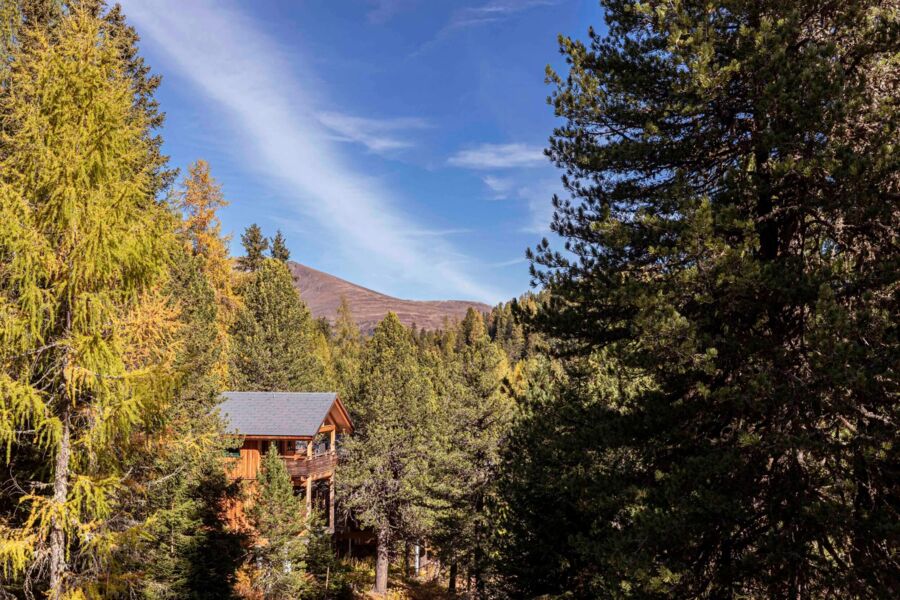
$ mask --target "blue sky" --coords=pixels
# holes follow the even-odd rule
[[[293,1],[128,0],[121,3],[142,38],[142,53],[163,82],[157,96],[166,114],[165,150],[181,169],[198,157],[208,160],[231,205],[221,211],[224,231],[232,235],[232,251],[239,254],[239,234],[254,221],[269,235],[281,228],[295,260],[388,294],[415,299],[475,299],[494,303],[529,290],[528,266],[523,252],[548,233],[551,194],[561,191],[558,172],[541,154],[556,121],[546,101],[545,66],[561,67],[556,34],[583,36],[589,24],[600,25],[600,10],[594,0],[475,0],[469,3],[428,0]]]

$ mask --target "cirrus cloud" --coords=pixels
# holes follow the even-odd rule
[[[462,150],[450,157],[447,161],[449,165],[473,169],[501,169],[527,167],[546,164],[546,160],[541,146],[519,143],[510,143],[506,144],[482,144],[478,146]]]
[[[143,37],[172,62],[174,66],[213,109],[221,112],[230,128],[251,142],[236,148],[248,166],[268,176],[282,201],[281,216],[301,214],[320,238],[340,241],[332,246],[344,254],[346,261],[367,273],[362,284],[383,287],[391,280],[414,282],[423,293],[452,297],[461,295],[492,302],[505,296],[447,259],[460,253],[442,237],[414,235],[425,229],[396,205],[397,194],[376,178],[355,169],[334,138],[335,126],[349,126],[350,121],[331,118],[331,129],[321,122],[322,107],[330,104],[321,92],[308,84],[318,78],[301,56],[292,55],[289,62],[278,45],[264,34],[238,3],[207,0],[124,0],[125,12]],[[373,138],[367,143],[379,145]]]

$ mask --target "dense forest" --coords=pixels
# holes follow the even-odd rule
[[[138,36],[119,7],[96,0],[0,0],[0,598],[92,599],[97,598],[341,598],[408,591],[413,597],[550,598],[868,599],[900,596],[900,403],[898,399],[898,233],[900,229],[900,8],[895,0],[773,0],[671,1],[603,0],[605,28],[559,41],[567,72],[546,72],[558,125],[545,152],[561,170],[565,196],[553,197],[555,242],[544,240],[528,251],[534,292],[432,331],[406,327],[391,313],[366,337],[345,302],[333,323],[314,319],[293,284],[286,239],[250,224],[241,236],[242,256],[231,256],[217,215],[227,198],[204,159],[179,174],[162,151],[163,108],[153,99],[160,80],[138,54]],[[374,540],[370,558],[355,559],[337,548],[317,511],[307,512],[273,446],[252,489],[230,479],[226,449],[235,445],[215,408],[223,390],[337,391],[353,417],[355,433],[344,440],[336,480],[339,513]],[[436,567],[425,575],[411,568],[411,548],[426,549]],[[253,497],[241,527],[227,518],[228,507]]]

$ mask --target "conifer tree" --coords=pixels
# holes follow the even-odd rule
[[[286,245],[286,242],[284,236],[279,229],[271,242],[271,257],[282,262],[287,262],[290,258],[290,253]]]
[[[564,168],[571,200],[557,200],[552,228],[567,241],[563,253],[544,241],[535,252],[535,279],[551,292],[535,323],[569,362],[571,381],[554,405],[534,415],[554,458],[543,473],[526,463],[533,453],[511,463],[524,475],[552,473],[566,485],[551,492],[540,480],[521,481],[519,550],[505,563],[515,571],[518,593],[571,593],[596,597],[787,598],[875,598],[900,591],[896,472],[898,462],[897,339],[898,123],[896,56],[900,45],[896,3],[888,0],[720,2],[607,1],[607,33],[591,31],[587,43],[561,38],[568,74],[551,74],[555,112],[566,121],[551,138],[550,158]],[[590,532],[545,540],[535,535],[548,530]]]
[[[244,305],[233,328],[231,367],[231,383],[235,389],[282,391],[311,391],[331,388],[326,365],[327,357],[317,350],[318,338],[313,319],[293,285],[291,274],[285,264],[272,259],[265,259],[259,268],[241,285],[240,294]]]
[[[212,411],[226,385],[220,367],[225,349],[221,346],[216,293],[205,275],[204,260],[183,247],[177,249],[167,292],[178,301],[181,308],[182,338],[175,364],[175,401],[168,405],[157,422],[162,435],[152,449],[146,449],[129,462],[129,468],[145,473],[150,483],[131,492],[126,499],[151,520],[151,525],[129,544],[123,544],[111,562],[116,569],[132,573],[125,596],[139,594],[148,599],[188,598],[226,599],[233,595],[232,585],[244,555],[244,534],[228,524],[223,505],[240,497],[239,482],[229,482],[222,448],[228,443],[222,425]]]
[[[269,240],[263,236],[262,232],[258,225],[254,223],[248,227],[241,236],[241,240],[245,253],[243,257],[238,258],[238,264],[241,269],[248,272],[253,272],[259,269],[265,261],[265,254],[269,249]]]
[[[375,593],[386,594],[390,556],[398,540],[413,539],[426,528],[430,517],[424,499],[428,485],[434,406],[434,395],[428,381],[421,372],[411,334],[391,311],[376,328],[373,336],[366,345],[360,370],[358,387],[352,403],[356,429],[345,444],[346,458],[339,467],[337,482],[344,505],[364,527],[372,528],[376,532],[377,548]]]
[[[0,169],[0,312],[0,436],[8,465],[14,458],[11,449],[44,452],[47,466],[18,474],[21,510],[0,525],[0,561],[6,577],[24,575],[26,584],[57,598],[99,593],[100,586],[117,586],[103,570],[112,551],[142,527],[131,507],[121,502],[119,492],[139,475],[126,470],[129,454],[138,451],[137,436],[168,403],[178,331],[177,312],[161,292],[167,277],[168,258],[174,246],[174,222],[152,195],[154,172],[147,114],[134,108],[136,91],[121,52],[103,20],[77,6],[70,9],[55,28],[22,30],[6,93],[0,99],[4,123]]]
[[[150,174],[147,188],[151,194],[158,197],[169,188],[177,175],[177,169],[169,168],[168,157],[161,153],[162,139],[158,132],[165,120],[165,115],[160,110],[154,94],[161,82],[161,77],[151,72],[138,51],[139,37],[133,28],[127,24],[120,5],[116,4],[107,9],[107,3],[102,0],[5,0],[0,7],[0,88],[8,83],[3,69],[8,70],[18,45],[29,42],[28,30],[41,29],[48,33],[59,24],[66,13],[75,10],[81,10],[102,21],[104,34],[118,50],[124,74],[131,78],[134,94],[134,108],[141,112],[147,123],[144,137],[148,149],[144,156]]]
[[[106,10],[107,4],[106,0],[93,0],[89,2],[82,0],[80,6],[89,6],[95,15],[103,19],[105,31],[118,49],[124,65],[124,72],[131,79],[135,96],[134,108],[143,114],[148,126],[144,133],[144,139],[148,149],[146,157],[147,167],[150,173],[149,188],[155,197],[171,188],[178,174],[178,170],[169,166],[169,157],[162,153],[162,137],[159,132],[164,124],[165,118],[154,95],[162,80],[161,76],[153,73],[140,54],[138,46],[140,38],[134,28],[127,24],[121,5],[115,2]],[[51,6],[49,10],[55,5],[63,5],[63,0],[27,0]]]
[[[491,533],[495,521],[496,487],[502,444],[510,428],[513,412],[512,400],[502,386],[509,370],[504,350],[488,338],[481,314],[470,308],[452,336],[446,338],[442,361],[449,369],[450,382],[445,379],[438,389],[443,401],[444,431],[450,434],[444,438],[446,451],[441,458],[442,488],[434,495],[447,501],[438,520],[439,527],[435,537],[441,547],[444,560],[451,566],[450,587],[454,592],[456,571],[463,569],[471,576],[475,584],[474,595],[479,598],[487,597],[492,540]]]
[[[363,341],[361,332],[353,317],[350,306],[345,297],[342,296],[337,312],[337,316],[332,331],[332,358],[334,367],[337,389],[343,399],[352,399],[353,390],[357,379],[363,345]]]
[[[299,498],[294,495],[290,477],[275,444],[271,444],[262,462],[249,514],[257,539],[251,549],[252,588],[264,598],[275,600],[292,600],[299,598],[308,584],[306,579],[307,533],[305,510]]]
[[[201,159],[188,167],[188,174],[183,183],[178,206],[183,215],[182,237],[189,247],[191,254],[200,258],[199,268],[214,290],[215,295],[217,330],[217,343],[220,350],[216,369],[223,380],[227,380],[230,343],[228,332],[235,320],[239,305],[239,300],[233,288],[233,275],[232,262],[227,249],[228,239],[221,235],[221,223],[216,213],[218,209],[228,205],[224,198],[220,186],[211,175],[208,163]]]

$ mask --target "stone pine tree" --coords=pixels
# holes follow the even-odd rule
[[[300,499],[294,495],[291,480],[284,463],[273,443],[262,461],[251,505],[248,512],[257,539],[250,550],[251,586],[263,598],[275,600],[291,600],[299,598],[308,584],[306,577],[307,538],[305,510]]]
[[[241,236],[241,240],[245,255],[238,258],[238,266],[244,271],[253,272],[259,269],[263,264],[266,258],[266,253],[269,249],[269,240],[263,236],[262,232],[259,226],[254,223],[249,226]]]
[[[565,121],[552,136],[549,157],[565,169],[570,200],[556,200],[552,228],[566,240],[564,253],[543,241],[533,254],[535,279],[551,293],[534,324],[553,341],[558,355],[571,357],[572,383],[548,409],[544,436],[555,467],[555,490],[540,481],[517,497],[523,513],[515,553],[506,561],[520,591],[556,594],[569,589],[592,597],[793,598],[868,598],[894,596],[900,591],[898,495],[897,304],[898,158],[898,16],[896,3],[888,0],[718,2],[605,2],[607,28],[583,42],[561,38],[568,74],[549,73],[554,110]],[[546,540],[533,535],[550,528],[571,533]]]
[[[271,241],[271,257],[282,262],[287,262],[290,258],[290,252],[286,245],[286,241],[281,231],[279,229]]]
[[[286,265],[273,259],[264,259],[260,267],[243,282],[239,290],[243,305],[233,326],[230,375],[232,386],[236,389],[282,391],[311,391],[328,389],[332,386],[318,347],[318,332],[309,311],[300,298]]]
[[[450,586],[455,591],[455,576],[460,567],[473,578],[475,597],[487,597],[487,586],[490,570],[489,559],[493,542],[491,534],[495,520],[496,480],[500,463],[500,452],[504,438],[509,430],[513,414],[512,401],[502,385],[509,371],[507,359],[501,346],[492,342],[487,335],[481,314],[470,307],[453,340],[454,347],[444,357],[457,384],[443,390],[446,399],[444,417],[448,419],[447,430],[452,432],[445,456],[447,508],[440,519],[441,545],[447,552],[451,569]]]
[[[362,526],[373,529],[377,540],[375,593],[386,594],[390,557],[396,542],[416,536],[428,518],[424,497],[430,475],[431,434],[434,398],[429,382],[420,370],[416,351],[410,331],[405,328],[394,313],[389,313],[376,328],[373,336],[366,344],[352,405],[356,431],[345,443],[346,458],[339,468],[337,480],[344,506]]]
[[[120,51],[102,19],[76,6],[51,30],[36,28],[18,31],[23,38],[12,65],[8,87],[0,97],[0,112],[4,116],[0,173],[0,365],[0,439],[4,447],[4,460],[16,473],[18,510],[0,521],[0,560],[5,578],[24,576],[26,587],[56,598],[98,594],[101,586],[117,586],[104,567],[114,549],[143,527],[132,507],[121,503],[119,491],[135,483],[139,474],[126,470],[130,453],[138,451],[136,438],[152,443],[153,435],[145,427],[170,399],[178,315],[162,291],[166,283],[168,260],[174,246],[174,223],[167,209],[153,198],[152,148],[147,138],[150,125],[143,111],[135,109],[135,89]],[[35,452],[44,455],[41,467],[18,472],[19,458]]]

